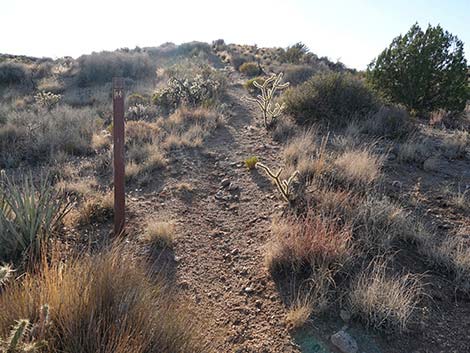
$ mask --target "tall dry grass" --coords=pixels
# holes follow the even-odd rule
[[[38,314],[43,304],[49,304],[51,325],[45,335],[45,339],[48,343],[45,352],[94,353],[114,353],[125,352],[141,353],[164,352],[171,353],[208,352],[200,338],[198,327],[181,298],[176,295],[161,281],[152,280],[137,260],[120,246],[119,245],[95,255],[85,255],[71,259],[65,263],[55,260],[49,263],[44,261],[35,273],[28,273],[20,280],[9,283],[0,294],[0,307],[2,311],[0,318],[0,337],[7,335],[17,319],[28,319],[34,322],[38,320]]]

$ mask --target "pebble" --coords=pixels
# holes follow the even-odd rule
[[[331,342],[343,353],[355,353],[358,351],[358,347],[357,343],[353,337],[343,330],[337,332],[331,336]]]
[[[255,289],[249,286],[244,288],[244,292],[248,294],[254,293]]]
[[[222,180],[220,184],[222,188],[224,188],[228,187],[231,183],[229,179],[227,178],[226,178]]]

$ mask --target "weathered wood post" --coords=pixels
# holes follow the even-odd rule
[[[123,78],[117,77],[113,79],[113,139],[114,145],[113,149],[114,155],[114,235],[117,236],[121,234],[124,228],[125,220],[125,189],[124,184],[125,176],[124,153],[124,83]]]

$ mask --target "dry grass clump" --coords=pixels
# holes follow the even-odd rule
[[[28,273],[19,281],[9,283],[0,294],[0,306],[2,310],[0,317],[0,337],[7,335],[15,321],[24,318],[36,321],[41,307],[48,303],[51,324],[46,331],[44,337],[47,342],[44,352],[118,353],[122,352],[145,353],[157,352],[178,353],[201,352],[206,351],[201,342],[197,326],[185,307],[174,293],[170,292],[163,282],[151,280],[144,269],[134,257],[117,246],[100,254],[70,259],[65,263],[54,261],[49,264],[45,261],[36,273]]]
[[[455,159],[460,158],[464,158],[467,152],[467,150],[470,145],[470,134],[466,131],[460,130],[462,131],[457,131],[451,134],[445,135],[442,141],[440,148],[443,154],[448,158]]]
[[[415,137],[410,137],[408,140],[398,145],[397,155],[397,159],[402,162],[407,162],[422,163],[431,155],[433,151],[431,146],[429,142],[425,140],[420,141]]]
[[[223,119],[218,112],[206,108],[200,107],[193,109],[182,107],[166,119],[161,119],[157,122],[160,128],[166,132],[163,135],[163,140],[162,145],[164,149],[169,150],[181,147],[200,147],[205,139],[217,128],[223,124]]]
[[[318,146],[316,142],[316,130],[310,129],[299,134],[291,139],[284,148],[283,155],[286,167],[286,174],[291,175],[293,171],[299,171],[300,176],[304,181],[308,181],[315,175],[320,175],[326,171],[328,167],[326,159],[326,145],[328,140],[328,136],[324,137]]]
[[[92,137],[91,143],[91,147],[95,150],[97,151],[102,150],[109,147],[111,143],[110,134],[106,131],[102,131],[99,133],[94,133]]]
[[[340,225],[333,219],[327,216],[317,215],[311,211],[307,214],[296,218],[292,216],[291,218],[281,221],[274,222],[272,226],[272,231],[274,237],[268,247],[265,261],[268,268],[271,272],[275,272],[285,270],[299,273],[305,270],[311,270],[312,267],[326,267],[345,263],[351,253],[352,231],[350,225]]]
[[[365,249],[386,250],[393,246],[397,240],[401,240],[416,244],[421,244],[429,236],[420,222],[411,218],[409,214],[401,207],[385,196],[379,197],[369,194],[359,202],[352,216],[355,224],[355,233],[359,242],[363,245]]]
[[[147,243],[156,248],[170,248],[173,246],[175,238],[175,226],[173,222],[161,221],[149,221],[146,228],[144,233],[143,240]]]
[[[96,113],[89,108],[76,109],[60,105],[52,109],[26,110],[22,111],[14,110],[9,111],[7,123],[0,126],[0,165],[14,166],[23,161],[33,163],[53,159],[58,152],[63,152],[74,155],[81,155],[91,152],[92,138],[97,126]]]
[[[353,149],[347,150],[337,157],[337,158],[334,162],[336,169],[336,173],[335,175],[338,180],[346,183],[347,184],[359,186],[370,186],[377,182],[381,176],[381,170],[384,161],[384,157],[373,153],[370,147],[364,147],[360,149]]]
[[[457,289],[470,294],[470,242],[466,239],[453,235],[440,244],[433,242],[429,242],[421,250],[430,262],[436,266],[443,268],[453,276],[454,283]]]
[[[364,321],[369,325],[377,329],[389,329],[401,331],[406,330],[409,326],[413,319],[423,292],[423,286],[418,276],[412,274],[398,275],[387,275],[385,266],[385,262],[375,262],[371,263],[371,268],[361,273],[353,283],[349,294],[349,298],[352,314],[358,317]]]
[[[402,138],[408,136],[414,129],[407,111],[401,107],[395,106],[382,106],[379,110],[368,117],[361,125],[361,130],[366,133],[379,137],[393,138]]]
[[[158,137],[159,131],[158,127],[154,124],[140,120],[135,121],[127,121],[125,130],[126,134],[126,142],[131,144],[135,144],[139,145],[145,143],[150,143],[154,141]]]
[[[96,193],[92,194],[82,202],[78,209],[73,212],[67,217],[66,222],[69,225],[79,224],[80,225],[86,225],[97,222],[102,222],[110,219],[114,211],[114,197],[112,192],[104,194]]]

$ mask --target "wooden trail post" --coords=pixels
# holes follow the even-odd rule
[[[114,155],[114,235],[117,236],[121,234],[124,228],[125,220],[125,189],[124,184],[125,176],[124,153],[124,83],[123,78],[117,77],[113,79],[113,139],[114,145],[113,149]]]

